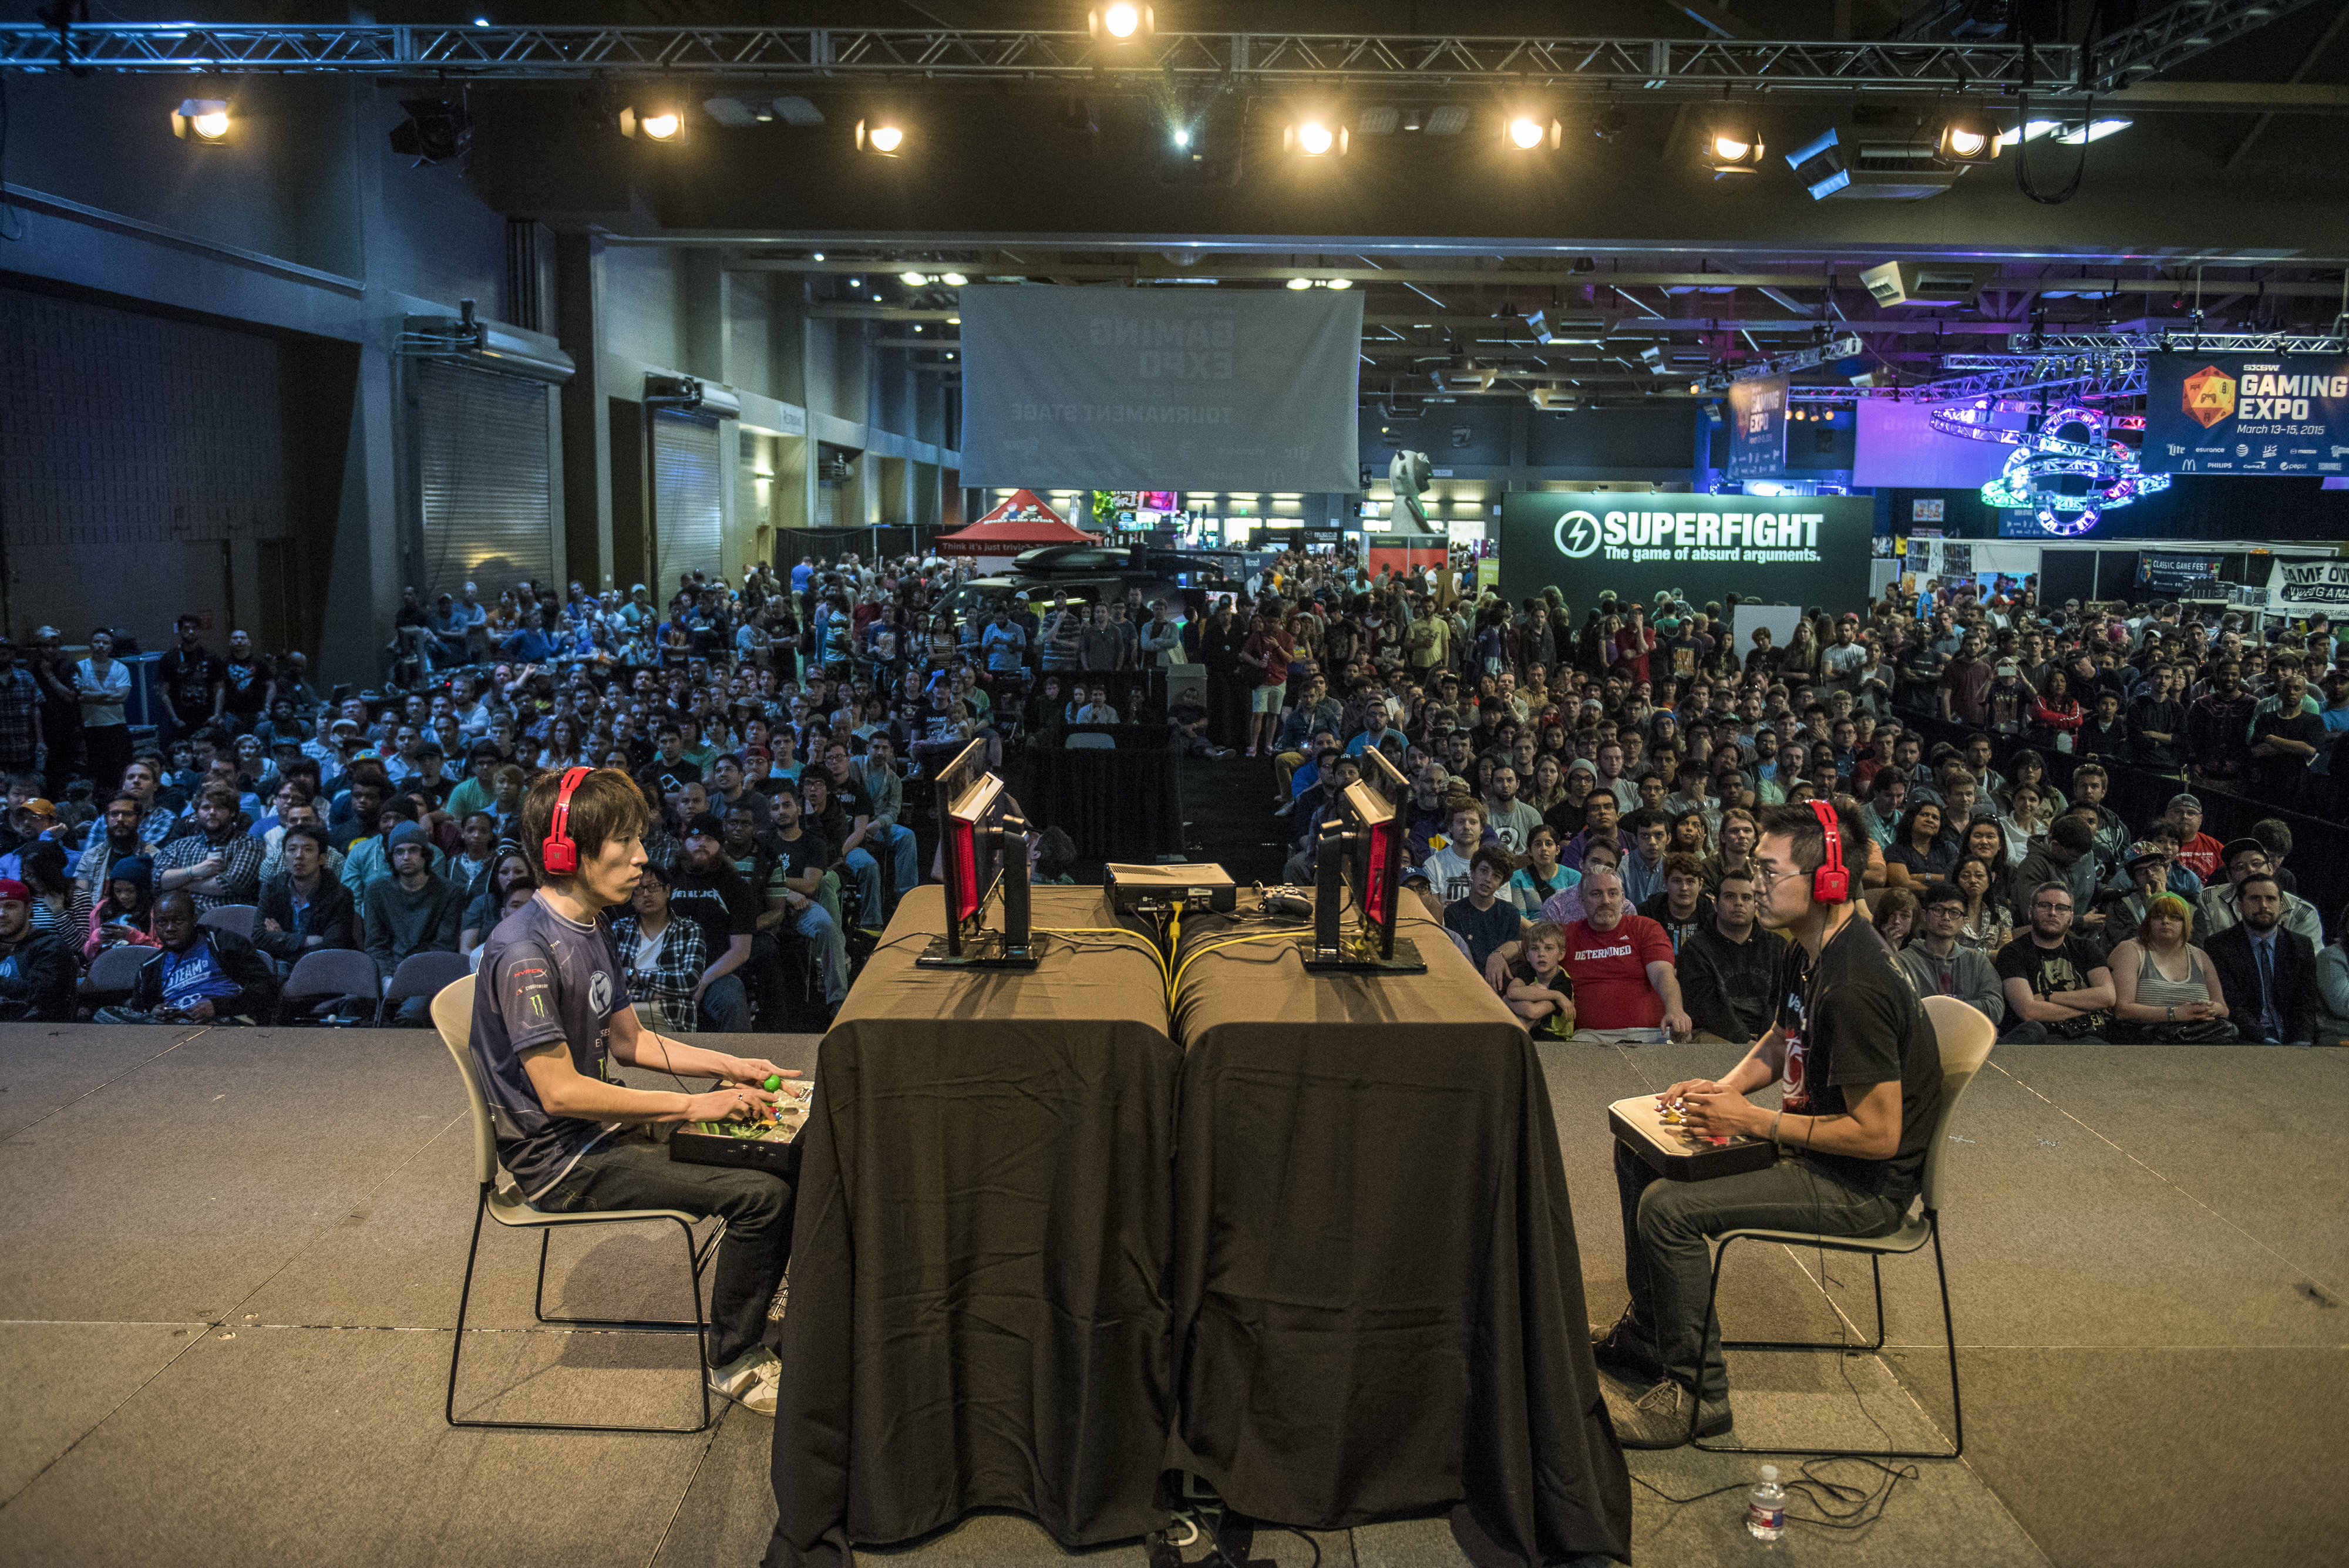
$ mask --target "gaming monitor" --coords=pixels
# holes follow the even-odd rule
[[[1408,784],[1392,761],[1374,745],[1361,754],[1364,777],[1342,792],[1322,824],[1317,862],[1316,929],[1305,957],[1308,971],[1366,973],[1424,973],[1414,942],[1396,936],[1404,825],[1400,804],[1409,798]]]
[[[1035,968],[1038,949],[1030,940],[1025,825],[1001,779],[988,771],[986,741],[975,740],[936,775],[936,787],[947,929],[916,961],[919,967]],[[985,919],[985,909],[999,888],[1001,894],[1002,930],[989,931]]]

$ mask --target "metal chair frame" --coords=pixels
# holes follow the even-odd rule
[[[1907,1450],[1766,1447],[1704,1443],[1696,1437],[1702,1402],[1692,1398],[1688,1442],[1702,1451],[1720,1453],[1797,1453],[1824,1458],[1958,1459],[1963,1452],[1961,1393],[1939,1213],[1940,1157],[1957,1101],[1988,1054],[1996,1032],[1986,1018],[1966,1004],[1943,996],[1924,999],[1942,1057],[1944,1100],[1928,1152],[1923,1203],[1918,1214],[1888,1236],[1851,1238],[1758,1229],[1732,1230],[1718,1236],[1702,1322],[1712,1322],[1729,1246],[1739,1241],[1754,1241],[1869,1257],[1874,1292],[1876,1324],[1873,1341],[1862,1345],[1843,1342],[1723,1340],[1723,1350],[1881,1352],[1886,1335],[1880,1263],[1885,1256],[1910,1256],[1930,1242],[1936,1267],[1952,1392],[1952,1444],[1946,1449]]]
[[[469,974],[442,990],[431,1003],[434,1024],[456,1063],[467,1094],[475,1137],[478,1197],[452,1346],[443,1417],[450,1427],[496,1429],[692,1434],[707,1430],[712,1422],[709,1378],[704,1367],[708,1343],[706,1315],[701,1307],[701,1278],[725,1232],[722,1217],[707,1241],[697,1248],[693,1234],[695,1217],[677,1210],[616,1210],[563,1213],[537,1210],[513,1189],[502,1183],[486,1103],[474,1075],[470,1056],[470,1038],[475,977]],[[533,1298],[533,1315],[537,1323],[638,1333],[694,1334],[696,1349],[694,1372],[701,1403],[701,1419],[693,1426],[460,1419],[454,1408],[467,1314],[485,1214],[507,1228],[541,1230],[542,1244]],[[667,1220],[677,1223],[683,1234],[694,1302],[692,1321],[550,1316],[544,1311],[543,1286],[552,1233],[557,1228],[647,1221]]]

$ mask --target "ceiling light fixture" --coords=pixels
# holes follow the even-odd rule
[[[1285,125],[1283,132],[1283,151],[1309,157],[1319,157],[1333,153],[1342,156],[1349,151],[1350,136],[1342,125],[1333,130],[1330,119],[1319,116],[1309,116]]]
[[[1506,120],[1503,127],[1504,137],[1508,145],[1518,151],[1529,151],[1540,149],[1546,141],[1553,151],[1561,145],[1562,138],[1562,123],[1554,118],[1545,122],[1542,118],[1529,114],[1520,114]]]
[[[1312,280],[1302,276],[1293,276],[1287,281],[1286,287],[1292,291],[1301,291],[1310,289],[1313,286]]]
[[[901,274],[901,281],[909,286],[917,287],[925,286],[930,280],[927,275],[919,272],[908,271]]]
[[[1151,5],[1134,4],[1128,0],[1112,0],[1111,4],[1093,7],[1088,14],[1088,31],[1094,41],[1118,45],[1128,44],[1148,36],[1154,31],[1154,17]]]
[[[171,116],[173,134],[180,139],[202,145],[217,145],[226,141],[233,127],[229,105],[225,100],[188,99],[182,101]]]
[[[1765,147],[1757,127],[1743,121],[1722,120],[1708,128],[1705,148],[1706,160],[1717,178],[1755,172],[1763,161]]]
[[[1942,126],[1937,142],[1935,160],[1946,165],[1962,165],[1985,162],[1996,158],[2004,144],[1993,123],[1985,116],[1973,112],[1953,114]]]
[[[883,116],[870,119],[859,119],[855,128],[855,145],[858,151],[886,157],[898,157],[905,146],[906,131],[893,117]]]
[[[667,144],[680,142],[686,139],[687,121],[680,105],[665,100],[624,107],[619,114],[619,128],[624,136]]]

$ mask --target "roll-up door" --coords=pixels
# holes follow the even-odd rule
[[[555,576],[548,404],[549,388],[543,382],[430,359],[417,361],[415,415],[423,549],[418,576],[428,604],[440,592],[458,593],[468,580],[476,583],[487,601],[523,578],[546,585]]]
[[[699,570],[712,582],[719,580],[723,476],[717,420],[657,408],[653,412],[651,440],[655,556],[654,594],[664,607],[687,572]]]

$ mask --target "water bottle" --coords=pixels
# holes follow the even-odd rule
[[[1775,1542],[1783,1536],[1785,1494],[1779,1483],[1776,1466],[1765,1464],[1761,1467],[1761,1481],[1749,1491],[1745,1524],[1750,1533],[1764,1542]]]

